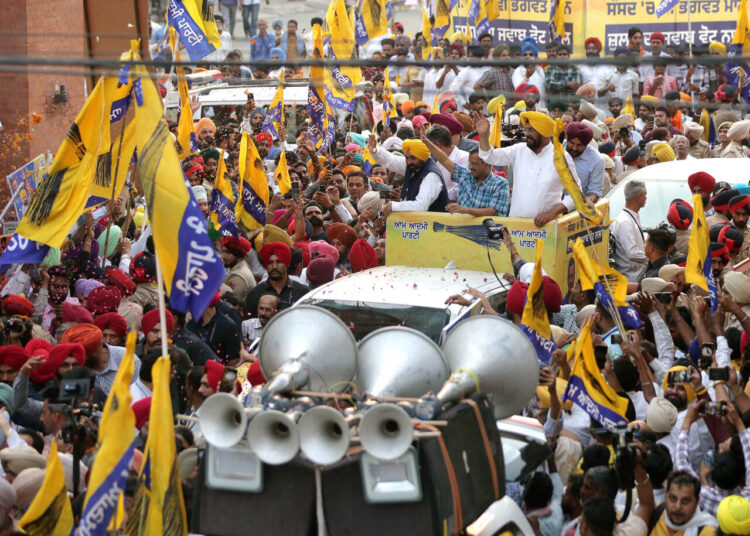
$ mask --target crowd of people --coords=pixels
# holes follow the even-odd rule
[[[738,90],[726,81],[720,64],[700,65],[700,56],[727,54],[721,42],[692,49],[699,61],[682,65],[658,61],[658,57],[686,57],[687,47],[665,46],[664,35],[629,29],[629,46],[617,49],[614,56],[651,57],[638,65],[539,65],[540,46],[532,40],[495,46],[488,33],[467,44],[462,33],[451,34],[435,48],[432,67],[390,67],[364,67],[357,95],[359,112],[339,117],[334,144],[326,151],[315,147],[302,111],[289,109],[292,120],[275,138],[263,127],[265,115],[249,93],[245,106],[218,107],[194,124],[198,150],[181,164],[227,274],[220,290],[200,318],[159,306],[154,245],[138,191],[119,196],[99,218],[83,215],[62,249],[53,249],[42,263],[3,266],[0,342],[0,466],[0,535],[10,534],[40,488],[51,444],[56,441],[71,495],[86,488],[86,474],[97,454],[95,419],[88,422],[79,490],[73,490],[73,457],[59,385],[68,378],[90,381],[89,403],[104,403],[124,354],[127,332],[139,333],[131,391],[139,442],[126,495],[130,500],[143,457],[153,385],[152,368],[160,356],[164,327],[173,368],[171,387],[179,471],[189,512],[200,452],[206,445],[196,418],[205,399],[218,391],[235,393],[265,382],[254,352],[269,320],[313,289],[341,277],[386,264],[386,221],[392,212],[417,211],[529,218],[540,227],[575,208],[573,198],[562,184],[554,157],[556,119],[563,122],[564,161],[584,197],[593,203],[639,168],[666,161],[711,158],[746,158],[750,128]],[[557,281],[544,276],[544,299],[556,347],[551,364],[540,371],[540,386],[524,412],[543,424],[553,456],[522,482],[506,486],[538,533],[545,536],[750,535],[750,349],[750,277],[733,268],[749,256],[750,188],[698,171],[687,180],[692,193],[701,195],[711,240],[711,266],[718,285],[720,307],[712,312],[701,289],[685,281],[685,263],[694,215],[690,200],[675,199],[658,228],[642,229],[638,212],[646,205],[647,185],[634,179],[625,185],[626,206],[611,225],[611,265],[628,278],[628,294],[644,325],[622,334],[614,314],[575,278],[564,299]],[[589,321],[603,381],[628,401],[627,418],[634,464],[633,506],[623,520],[625,490],[613,441],[620,436],[592,419],[583,407],[561,399],[572,368],[575,338]],[[312,55],[312,35],[297,33],[297,21],[273,21],[271,32],[258,14],[259,2],[221,1],[222,42],[230,43],[239,11],[251,50],[222,49],[214,59],[231,82],[275,78],[278,73],[240,64],[243,60],[270,59],[286,62]],[[259,227],[224,237],[210,219],[217,170],[224,167],[236,196],[239,186],[241,133],[249,132],[267,171],[271,196]],[[484,314],[498,314],[519,325],[533,269],[506,232],[503,238],[513,264],[505,306],[498,310],[475,288],[460,296],[446,296],[447,304],[482,300]],[[389,35],[371,41],[359,54],[372,59],[420,59],[425,45],[419,33],[411,38],[397,22]],[[487,67],[443,65],[440,58],[513,58],[517,66]],[[283,195],[274,179],[283,152],[293,189]],[[571,58],[565,45],[546,45],[546,58]],[[593,36],[585,44],[587,57],[600,57],[602,42]],[[293,63],[285,67],[287,78],[307,74]],[[224,381],[227,367],[238,370],[238,383]],[[387,113],[391,93],[397,117]],[[707,140],[708,127],[717,131],[717,140]],[[72,503],[79,514],[83,494]]]

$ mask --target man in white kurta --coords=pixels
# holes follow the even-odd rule
[[[539,112],[522,112],[520,118],[527,140],[526,144],[518,143],[509,147],[493,149],[489,142],[490,125],[487,119],[475,116],[475,127],[480,136],[480,146],[479,155],[482,160],[490,164],[500,166],[512,166],[514,178],[509,217],[534,218],[535,225],[541,227],[550,221],[574,208],[575,204],[561,182],[553,160],[554,151],[551,139],[554,132],[554,121],[546,115]],[[580,182],[575,165],[570,155],[565,151],[565,159],[573,179],[580,189]]]

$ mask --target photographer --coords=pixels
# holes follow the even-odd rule
[[[713,461],[712,467],[703,463],[700,470],[701,484],[699,506],[705,512],[715,515],[719,504],[723,498],[731,494],[741,495],[746,498],[750,498],[750,432],[745,426],[733,403],[722,404],[726,411],[726,419],[737,430],[744,460],[744,473],[742,469],[743,459],[737,459],[736,454],[730,450],[721,451],[716,454]],[[694,472],[688,458],[688,449],[689,433],[692,426],[697,420],[701,418],[709,402],[701,400],[689,408],[682,424],[677,443],[675,457],[675,470],[685,472],[698,479],[698,475]],[[740,488],[744,476],[745,486]]]

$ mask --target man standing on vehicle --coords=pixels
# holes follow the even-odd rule
[[[625,197],[625,206],[616,219],[611,231],[614,248],[613,254],[613,267],[631,282],[639,281],[646,268],[649,260],[645,252],[645,244],[640,222],[640,217],[638,213],[645,205],[647,196],[645,183],[633,180],[626,184],[624,189]]]
[[[581,190],[584,196],[588,197],[592,202],[596,202],[602,195],[605,174],[604,161],[601,157],[599,151],[589,144],[593,138],[594,133],[592,128],[580,122],[572,122],[567,125],[565,130],[567,141],[566,150],[573,158],[581,184]]]
[[[378,147],[374,134],[371,134],[368,142],[370,151],[375,160],[387,169],[404,176],[404,181],[401,190],[401,201],[387,202],[382,209],[382,213],[385,219],[391,212],[418,211],[445,212],[449,201],[447,190],[437,163],[431,157],[430,150],[421,140],[409,139],[403,141],[402,146],[404,156],[398,156]]]
[[[554,152],[551,138],[554,134],[555,122],[548,116],[539,112],[524,112],[519,115],[526,139],[526,144],[519,143],[509,147],[493,149],[489,143],[490,125],[488,119],[475,113],[475,127],[480,137],[479,157],[489,164],[500,166],[511,166],[515,170],[524,171],[515,175],[509,217],[534,218],[535,226],[540,227],[574,208],[574,201],[564,189],[553,160]],[[565,152],[565,160],[573,178],[580,189],[580,181],[572,157]]]

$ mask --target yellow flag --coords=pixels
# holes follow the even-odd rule
[[[331,35],[330,48],[334,58],[343,60],[356,58],[355,49],[355,38],[352,24],[344,0],[332,1],[326,14],[326,19]],[[330,85],[332,106],[350,111],[353,104],[355,90],[354,86],[362,81],[361,67],[355,66],[344,66],[334,65],[331,69],[327,69],[327,81]]]
[[[439,94],[438,92],[435,96],[433,101],[431,113],[434,114],[439,113],[438,104],[438,100]]]
[[[248,133],[244,132],[241,139],[239,160],[240,190],[236,206],[236,218],[246,229],[254,229],[265,226],[266,210],[269,200],[269,189],[264,166],[254,143],[250,141]]]
[[[56,441],[52,441],[43,482],[33,501],[19,522],[19,527],[22,531],[31,536],[70,536],[71,532],[74,527],[74,520],[63,469],[58,453]]]
[[[429,16],[426,10],[422,7],[423,20],[422,33],[422,37],[424,41],[422,51],[422,55],[423,59],[432,59],[433,54],[432,39],[432,28]]]
[[[551,332],[546,307],[544,302],[542,264],[542,258],[543,242],[540,240],[536,240],[536,257],[534,271],[527,292],[527,298],[524,306],[521,323],[522,324],[532,329],[547,339],[551,339]]]
[[[578,405],[583,409],[596,421],[606,428],[611,428],[624,421],[628,406],[628,399],[618,395],[606,381],[598,367],[594,353],[589,320],[585,323],[578,336],[575,348],[575,361],[562,402],[570,400]]]
[[[484,4],[484,5],[489,21],[495,20],[500,17],[500,13],[499,4],[498,0],[481,0]]]
[[[393,94],[390,83],[388,68],[386,67],[384,71],[384,77],[383,84],[384,90],[383,94],[384,98],[382,119],[385,124],[387,118],[393,118],[397,117],[396,107],[393,98]]]
[[[502,125],[503,107],[499,104],[495,114],[495,118],[490,135],[490,143],[493,147],[497,148],[501,148],[502,130]]]
[[[636,116],[635,115],[632,99],[629,95],[627,98],[626,96],[625,104],[622,110],[622,115],[626,114],[630,114],[632,118]]]
[[[195,0],[196,5],[201,15],[203,28],[208,38],[210,43],[218,49],[221,47],[221,38],[214,18],[212,4],[211,0]]]
[[[149,422],[149,433],[146,447],[150,470],[151,494],[143,533],[149,535],[180,536],[187,535],[187,521],[181,484],[177,467],[175,437],[170,389],[171,365],[170,358],[162,356],[156,362],[152,369],[153,391]]]
[[[114,184],[115,196],[119,194],[126,176],[135,145],[133,140],[134,130],[133,122],[127,117],[130,105],[129,95],[132,88],[131,80],[121,85],[117,76],[106,76],[99,79],[61,144],[48,170],[49,176],[41,182],[17,230],[24,237],[50,246],[60,248],[76,220],[83,212],[88,202],[92,207],[106,202],[111,198]],[[122,55],[121,60],[133,59],[133,47]],[[122,131],[123,145],[118,134]]]
[[[691,284],[695,284],[707,292],[709,291],[709,283],[707,280],[707,274],[712,275],[711,267],[709,230],[707,224],[703,207],[703,201],[700,194],[695,194],[693,198],[693,223],[689,239],[688,253],[685,268],[685,278],[687,283]]]
[[[580,236],[571,246],[573,257],[577,266],[582,290],[594,290],[594,284],[601,282],[604,290],[614,298],[615,305],[619,306],[623,306],[627,305],[625,301],[627,294],[627,279],[620,273],[608,266],[603,266],[598,263],[594,263],[590,257]]]
[[[388,0],[363,0],[360,10],[360,15],[356,22],[354,31],[358,45],[363,46],[369,41],[384,34],[388,31],[387,10],[387,4]]]
[[[565,151],[561,143],[559,138],[565,127],[561,119],[558,118],[555,123],[555,130],[552,138],[554,146],[554,152],[553,161],[561,182],[572,198],[579,213],[584,218],[594,225],[600,225],[602,221],[602,216],[600,212],[584,198],[569,169],[565,157]]]
[[[286,156],[284,151],[282,149],[280,156],[275,176],[276,183],[278,185],[282,195],[286,194],[291,188],[291,181],[289,176]]]
[[[434,27],[437,31],[438,38],[443,38],[451,24],[450,15],[450,5],[449,0],[437,0],[435,19],[434,20]]]

